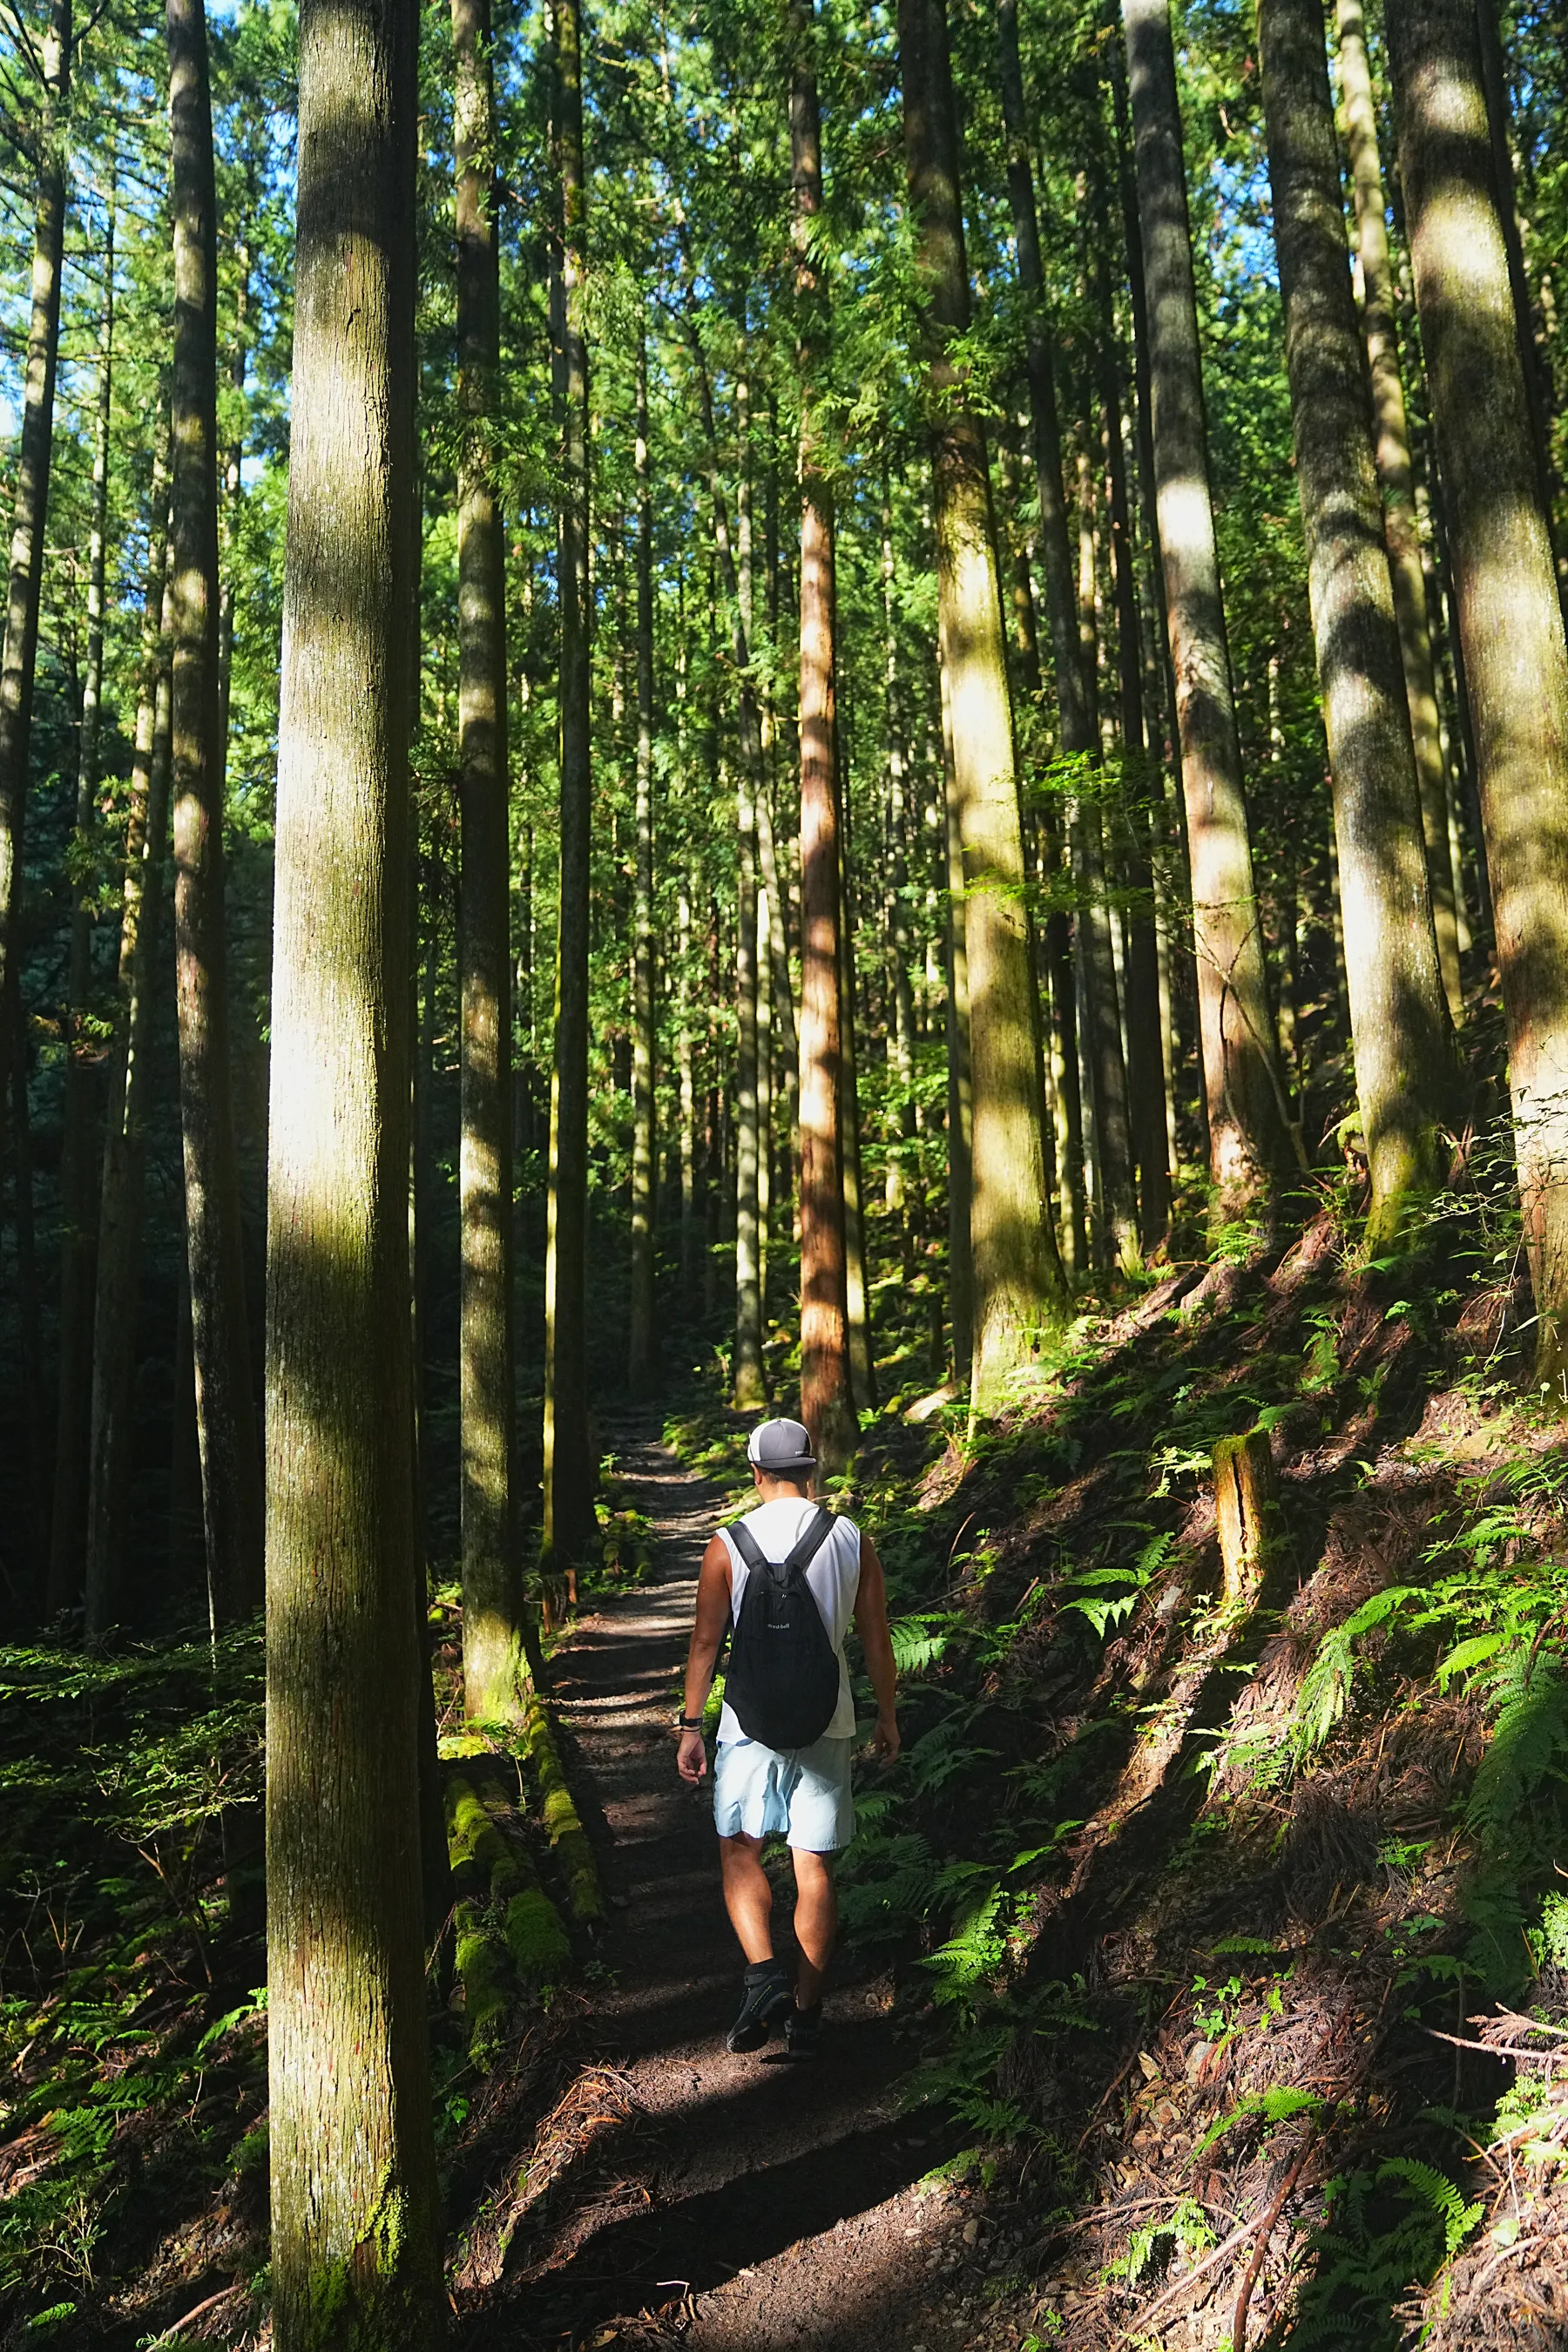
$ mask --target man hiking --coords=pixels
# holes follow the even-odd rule
[[[725,2041],[734,2053],[758,2050],[781,2022],[791,2058],[816,2058],[820,2048],[822,1989],[838,1924],[831,1858],[855,1833],[849,1771],[857,1726],[843,1640],[854,1622],[878,1706],[872,1754],[888,1762],[899,1753],[894,1667],[882,1569],[871,1538],[812,1498],[815,1462],[809,1433],[799,1422],[776,1418],[755,1427],[747,1447],[759,1502],[743,1518],[714,1534],[702,1558],[679,1727],[678,1770],[694,1787],[707,1772],[701,1717],[726,1633],[731,1644],[714,1761],[714,1805],[726,1909],[747,1961],[742,2006]],[[773,1951],[771,1886],[761,1859],[765,1839],[786,1836],[795,1879],[795,1934],[800,1955],[795,1980]]]

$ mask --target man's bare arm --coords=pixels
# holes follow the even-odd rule
[[[877,1723],[871,1747],[884,1760],[890,1761],[898,1755],[901,1742],[896,1717],[896,1672],[888,1618],[884,1572],[872,1538],[862,1530],[860,1540],[860,1570],[854,1620],[878,1707]]]
[[[706,1548],[700,1571],[694,1625],[689,1648],[682,1713],[694,1720],[701,1717],[712,1682],[718,1655],[731,1616],[731,1577],[730,1554],[722,1537],[716,1534]],[[707,1771],[706,1753],[700,1731],[683,1731],[680,1738],[676,1766],[682,1779],[695,1786]]]

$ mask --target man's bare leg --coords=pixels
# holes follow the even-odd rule
[[[748,1963],[760,1964],[774,1957],[771,1927],[772,1888],[762,1862],[763,1841],[742,1833],[719,1839],[723,1894],[728,1916]]]
[[[813,2010],[821,1999],[824,1981],[837,1937],[838,1918],[832,1855],[805,1849],[792,1849],[796,1891],[794,1927],[802,1959],[796,1983],[796,2006],[803,2010]]]

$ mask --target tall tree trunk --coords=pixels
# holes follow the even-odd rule
[[[1191,880],[1165,573],[1159,532],[1153,446],[1147,290],[1132,156],[1125,50],[1112,42],[1108,54],[1119,194],[1126,253],[1133,360],[1133,380],[1139,504],[1146,534],[1152,590],[1145,643],[1145,674],[1150,681],[1146,712],[1159,715],[1153,747],[1160,761],[1168,761],[1173,781],[1175,824],[1173,843],[1179,872],[1175,889],[1184,902],[1191,902]],[[1201,1081],[1201,1045],[1196,1032],[1200,994],[1193,926],[1180,924],[1180,985],[1171,989],[1172,929],[1163,912],[1170,900],[1163,900],[1161,938],[1163,1004],[1168,1010],[1173,1000],[1184,1032],[1178,1050],[1197,1078],[1196,1108],[1207,1157],[1206,1099]],[[1163,1018],[1163,1051],[1165,1062],[1168,1166],[1179,1164],[1174,1078],[1176,1061],[1169,1022]],[[1163,779],[1157,791],[1157,838],[1169,835]]]
[[[95,1639],[114,1622],[122,1589],[130,1500],[137,1315],[142,1276],[148,1085],[168,830],[170,775],[170,646],[173,614],[165,586],[169,493],[169,423],[166,399],[159,400],[149,513],[142,653],[127,830],[118,969],[117,1034],[109,1075],[95,1299],[85,1571],[87,1628]]]
[[[1371,442],[1363,360],[1352,289],[1320,0],[1260,0],[1258,23],[1298,478],[1308,556],[1310,594],[1329,753],[1358,1097],[1370,1164],[1369,1245],[1375,1255],[1397,1242],[1439,1181],[1439,1129],[1454,1111],[1450,1027],[1435,938],[1410,720]]]
[[[38,1465],[38,1475],[26,1476],[29,1586],[40,1599],[46,1595],[49,1549],[47,1465],[48,1450],[37,1260],[32,1183],[32,1158],[27,1040],[20,1008],[15,966],[11,982],[12,1018],[0,1026],[0,1037],[9,1035],[11,1055],[9,1071],[0,1071],[0,1094],[10,1093],[13,1111],[9,1132],[16,1266],[21,1375],[28,1464]]]
[[[1568,626],[1568,574],[1558,541],[1552,443],[1552,405],[1550,376],[1536,332],[1534,312],[1524,260],[1518,212],[1507,73],[1499,19],[1498,0],[1477,0],[1476,16],[1500,228],[1507,256],[1521,363],[1540,499],[1557,570],[1560,599]]]
[[[216,199],[204,0],[167,0],[175,295],[170,554],[173,603],[172,722],[176,971],[185,1194],[209,1601],[215,1624],[233,1623],[259,1603],[262,1584],[262,1486],[251,1378],[230,1073],[223,838],[222,748],[218,734],[216,367]]]
[[[691,893],[683,877],[678,902],[678,932],[677,1043],[680,1183],[680,1259],[683,1294],[689,1300],[696,1268],[697,1244],[696,1157],[697,1153],[697,1094],[692,1024],[690,963],[692,950]]]
[[[1194,289],[1169,0],[1122,0],[1148,313],[1152,422],[1159,537],[1163,565],[1192,882],[1202,1054],[1215,1214],[1223,1219],[1269,1210],[1300,1160],[1285,1098],[1268,990],[1214,530]]]
[[[246,394],[251,327],[252,224],[258,201],[252,170],[247,163],[245,215],[237,245],[237,278],[234,341],[229,368],[229,387],[233,408],[233,430],[223,457],[221,520],[221,583],[218,630],[219,739],[226,782],[227,772],[235,633],[237,555],[245,493],[243,475],[246,433]]]
[[[1445,989],[1453,1020],[1462,1019],[1463,1005],[1457,924],[1458,879],[1449,856],[1447,778],[1397,334],[1376,114],[1364,35],[1362,0],[1337,0],[1338,58],[1363,297],[1362,320],[1371,375],[1377,471],[1419,790],[1429,890]]]
[[[762,1319],[758,1242],[759,1160],[757,999],[758,995],[758,907],[754,777],[743,761],[737,782],[735,997],[737,1038],[733,1108],[736,1140],[735,1215],[736,1224],[736,1279],[731,1401],[739,1410],[755,1409],[766,1403],[762,1353]]]
[[[973,1084],[971,1038],[971,1006],[966,941],[967,917],[950,689],[951,667],[940,641],[942,625],[939,616],[939,655],[943,777],[942,831],[944,863],[946,1002],[944,1024],[947,1073],[946,1125],[948,1190],[948,1313],[953,1381],[960,1388],[970,1385],[973,1365],[974,1288],[972,1236],[973,1154]]]
[[[1103,775],[1086,772],[1070,806],[1069,834],[1077,902],[1078,979],[1081,1025],[1090,1094],[1100,1252],[1109,1260],[1124,1266],[1135,1261],[1139,1246],[1120,1001],[1112,933],[1102,804]],[[1090,757],[1099,770],[1098,628],[1093,478],[1089,451],[1092,430],[1086,420],[1079,458],[1079,524],[1078,611],[1084,699],[1095,744]]]
[[[1125,1001],[1128,1051],[1128,1107],[1132,1150],[1137,1167],[1139,1234],[1145,1251],[1156,1247],[1169,1230],[1171,1206],[1165,1076],[1151,837],[1141,626],[1122,435],[1122,383],[1108,284],[1101,277],[1100,385],[1106,423],[1107,473],[1116,615],[1120,719],[1124,764],[1121,781],[1130,899]],[[1109,223],[1102,205],[1098,234],[1108,240]]]
[[[563,453],[558,580],[561,618],[560,734],[560,875],[554,1064],[552,1072],[545,1307],[544,1472],[544,1552],[566,1572],[569,1591],[593,1538],[595,1474],[589,1433],[586,1345],[588,1178],[588,967],[592,791],[588,471],[588,377],[584,329],[586,190],[584,158],[580,0],[555,0],[555,140],[562,208],[560,366]]]
[[[1011,1378],[1033,1360],[1043,1328],[1062,1314],[1066,1288],[1045,1190],[1041,1052],[1002,611],[995,560],[985,436],[949,346],[971,323],[956,133],[943,0],[900,0],[899,19],[908,181],[928,309],[927,361],[940,605],[951,688],[957,814],[963,858],[970,1000],[973,1108],[972,1255],[975,1286],[972,1411],[987,1415],[1004,1402]]]
[[[830,328],[829,297],[820,267],[817,227],[823,202],[820,127],[815,49],[816,31],[813,0],[792,0],[790,26],[794,47],[789,104],[794,203],[795,289],[801,314],[799,697],[802,977],[799,1033],[802,1415],[826,1469],[837,1470],[849,1459],[858,1433],[849,1354],[841,1139],[843,1125],[840,861],[835,680],[836,562],[834,508],[824,426],[818,413],[818,381],[826,367]]]
[[[874,1412],[878,1402],[867,1254],[857,1048],[858,1021],[854,912],[850,893],[851,856],[846,729],[840,727],[837,736],[838,799],[837,834],[840,859],[839,983],[841,1061],[840,1146],[845,1230],[846,1305],[852,1398],[858,1415]],[[837,609],[834,617],[835,646],[837,642]]]
[[[997,0],[998,65],[1006,144],[1008,192],[1024,313],[1026,355],[1039,517],[1038,544],[1058,704],[1060,745],[1063,754],[1098,756],[1098,736],[1080,661],[1077,590],[1069,540],[1053,355],[1041,261],[1028,122],[1019,53],[1016,0]],[[1087,1266],[1088,1241],[1084,1179],[1083,1113],[1079,1076],[1079,1009],[1071,919],[1065,908],[1056,908],[1046,918],[1046,957],[1063,1081],[1058,1154],[1067,1194],[1065,1220],[1075,1273]],[[1060,849],[1053,856],[1053,823],[1042,845],[1048,870],[1055,870]]]
[[[1568,1390],[1568,1197],[1561,1174],[1568,1155],[1568,655],[1531,428],[1489,128],[1478,33],[1469,0],[1390,0],[1387,17],[1400,159],[1469,698],[1509,1045],[1509,1074],[1525,1236],[1539,1316],[1538,1373],[1561,1402]]]
[[[43,564],[49,499],[66,201],[65,162],[72,39],[72,0],[54,0],[43,43],[41,106],[32,142],[37,168],[35,233],[21,427],[16,464],[3,649],[0,653],[0,1073],[16,1067],[6,1032],[22,1018],[19,977],[25,822]],[[0,1082],[0,1164],[5,1160],[6,1087]]]
[[[412,571],[416,12],[409,5],[306,0],[300,21],[297,292],[279,772],[268,1275],[268,1889],[273,2326],[279,2352],[430,2352],[445,2325],[427,2048],[421,1910],[411,1339],[408,1284],[408,644]]]
[[[61,1272],[58,1315],[58,1375],[49,1582],[49,1614],[69,1606],[81,1588],[88,1496],[97,1218],[94,1131],[98,1082],[94,1051],[87,1023],[99,845],[96,805],[100,708],[103,677],[105,562],[113,352],[116,197],[111,176],[104,253],[104,298],[97,372],[89,560],[87,656],[80,716],[73,855],[61,1166]]]
[[[887,1205],[901,1216],[906,1273],[911,1268],[911,1245],[918,1221],[917,1187],[911,1180],[910,1154],[916,1132],[914,1094],[916,1024],[910,973],[911,939],[909,901],[907,751],[899,668],[890,482],[884,458],[881,499],[881,576],[883,609],[889,919],[887,945],[893,1004],[892,1056],[899,1094],[896,1114],[899,1139],[889,1153]]]
[[[636,871],[633,925],[634,1137],[632,1161],[632,1248],[628,1379],[634,1394],[646,1397],[657,1388],[658,1349],[655,1330],[655,1231],[657,1137],[653,782],[654,663],[653,530],[646,329],[639,323],[637,360],[636,466],[637,524],[637,646]]]
[[[458,468],[460,1056],[460,1418],[464,1697],[469,1717],[502,1721],[520,1715],[525,1674],[526,1612],[515,1529],[512,1264],[510,871],[503,522],[495,485],[494,417],[500,384],[500,296],[490,9],[488,0],[452,0],[457,263],[458,405],[462,436]]]

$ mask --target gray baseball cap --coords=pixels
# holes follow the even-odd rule
[[[798,1421],[778,1417],[755,1425],[748,1442],[748,1460],[767,1475],[790,1478],[816,1468],[816,1461],[810,1432]]]

